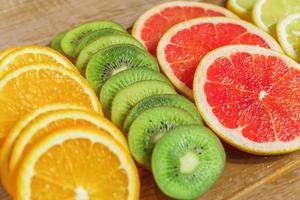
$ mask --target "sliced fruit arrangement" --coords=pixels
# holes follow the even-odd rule
[[[206,3],[183,1],[172,1],[170,2],[164,3],[154,7],[147,11],[142,15],[138,19],[135,23],[132,30],[132,35],[146,46],[148,51],[154,56],[156,56],[156,49],[160,38],[164,35],[166,31],[174,25],[187,20],[200,17],[219,16],[225,16],[234,18],[238,17],[232,13],[228,10],[224,8],[210,4]]]
[[[288,57],[274,51],[263,48],[251,46],[238,45],[220,48],[210,53],[201,60],[196,72],[194,82],[194,93],[196,105],[207,123],[219,136],[232,145],[242,150],[255,154],[270,155],[287,153],[300,149],[300,132],[299,121],[300,109],[299,105],[300,91],[300,65]]]
[[[252,10],[254,5],[256,1],[257,0],[228,0],[227,3],[227,8],[236,14],[240,17],[246,20],[251,21],[252,17]]]
[[[253,21],[257,26],[273,35],[274,36],[276,36],[276,25],[278,21],[290,14],[299,13],[300,11],[300,2],[297,0],[256,0],[252,13]]]
[[[205,18],[199,18],[180,23],[174,26],[164,34],[159,43],[157,50],[157,57],[161,67],[164,72],[178,90],[193,100],[192,90],[194,74],[197,66],[201,60],[206,54],[215,49],[224,46],[232,44],[242,44],[255,45],[267,48],[270,48],[277,51],[281,51],[281,49],[277,42],[269,35],[263,31],[262,31],[251,24],[241,20],[222,17],[209,17]]]
[[[55,50],[39,46],[25,46],[6,50],[1,54],[0,67],[1,74],[0,81],[0,142],[1,147],[0,154],[1,180],[8,193],[15,199],[25,200],[36,199],[87,199],[92,197],[98,199],[110,199],[139,200],[139,181],[137,169],[130,155],[125,137],[115,125],[103,117],[101,106],[92,87],[80,74],[74,65],[66,58]]]
[[[138,163],[146,168],[151,169],[151,164],[152,151],[162,138],[175,128],[190,125],[185,128],[183,134],[188,134],[193,131],[194,127],[203,127],[203,122],[194,104],[184,97],[179,95],[169,81],[160,73],[157,61],[146,50],[142,44],[125,33],[110,34],[104,37],[102,33],[99,33],[105,29],[97,29],[80,38],[81,41],[76,44],[72,43],[72,49],[79,49],[76,65],[81,72],[85,71],[86,78],[100,97],[105,116],[111,119],[114,124],[123,130],[128,139],[130,152],[134,158]],[[38,129],[36,125],[34,129],[29,128],[20,133],[20,140],[15,143],[16,148],[12,150],[11,156],[15,158],[11,163],[19,163],[22,155],[21,152],[30,147],[30,143],[34,138]],[[220,167],[218,172],[211,172],[215,175],[212,179],[202,191],[206,191],[215,181],[224,168]],[[218,166],[224,166],[225,158],[223,154],[223,159],[217,160]],[[224,154],[223,146],[219,145],[210,148],[217,149]],[[210,151],[203,153],[205,158],[210,157]],[[200,156],[193,159],[200,163],[202,158]],[[200,143],[195,143],[195,148],[202,148]],[[180,143],[179,137],[175,137],[174,142]],[[194,191],[193,195],[200,195],[199,191]],[[66,39],[63,38],[61,42],[61,47]],[[206,131],[201,129],[197,134]],[[199,176],[195,181],[202,178],[207,178]],[[78,35],[84,35],[80,32],[77,32]],[[175,176],[176,171],[170,175]],[[79,44],[87,44],[82,47]],[[183,149],[181,153],[185,153]]]

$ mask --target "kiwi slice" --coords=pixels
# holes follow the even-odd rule
[[[80,54],[81,50],[93,42],[101,37],[112,35],[127,35],[128,33],[109,28],[104,28],[106,29],[100,29],[102,30],[95,31],[87,35],[83,38],[82,39],[78,45],[76,49],[75,54],[77,57]]]
[[[128,86],[139,81],[150,80],[162,81],[170,84],[167,78],[164,77],[160,72],[156,71],[147,68],[141,67],[137,67],[139,68],[134,68],[123,71],[120,72],[111,77],[105,82],[101,88],[100,95],[100,99],[103,110],[106,117],[110,117],[111,107],[112,102],[117,93]]]
[[[87,66],[86,71],[86,77],[88,81],[93,87],[97,94],[99,93],[102,86],[109,78],[113,76],[122,71],[133,68],[147,68],[159,71],[158,65],[155,59],[149,54],[133,45],[125,44],[120,44],[118,45],[113,45],[109,47],[105,48],[101,50],[92,57]]]
[[[82,38],[83,38],[90,33],[98,30],[106,28],[110,28],[126,32],[126,31],[121,25],[111,21],[107,21],[103,20],[105,21],[98,21],[86,23],[79,26],[67,32],[64,38],[62,39],[61,44],[62,49],[64,53],[72,57],[76,56],[75,55],[75,51]]]
[[[130,110],[131,109],[141,100],[147,97],[158,94],[176,94],[176,92],[174,88],[169,84],[165,82],[161,81],[140,81],[130,85],[118,92],[114,99],[112,103],[111,116],[112,121],[120,128],[121,128],[126,117]]]
[[[80,71],[84,70],[84,69],[89,61],[92,57],[94,55],[100,50],[113,45],[120,44],[131,44],[136,46],[144,50],[145,50],[145,47],[137,40],[129,35],[110,35],[112,36],[108,36],[102,37],[96,40],[84,48],[82,50],[78,56],[76,64]]]
[[[225,163],[225,154],[223,146],[217,137],[208,128],[192,125],[184,125],[176,128],[172,130],[155,145],[152,155],[151,163],[153,175],[158,186],[166,195],[176,199],[195,199],[205,193],[216,181],[219,178],[223,171]]]
[[[61,32],[55,36],[56,37],[52,40],[50,45],[51,47],[52,48],[60,52],[64,52],[63,51],[61,47],[61,42],[65,35],[66,35],[67,31],[63,31],[65,32]]]
[[[183,110],[178,108],[165,106],[161,107],[152,108],[145,111],[135,119],[131,126],[128,134],[128,138],[129,148],[131,153],[137,162],[148,168],[150,167],[151,163],[151,157],[152,151],[156,143],[166,134],[172,129],[178,126],[185,125],[194,124],[198,123],[190,114]]]
[[[156,95],[146,98],[142,100],[132,108],[125,120],[123,126],[123,132],[127,132],[130,126],[135,119],[143,112],[148,109],[150,109],[156,107],[165,106],[169,106],[179,108],[189,113],[193,118],[199,122],[199,124],[203,125],[203,122],[194,104],[181,95],[173,94],[162,94],[160,95]]]

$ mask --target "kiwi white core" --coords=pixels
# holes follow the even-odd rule
[[[188,152],[181,156],[180,159],[180,172],[183,174],[188,174],[193,173],[196,168],[197,168],[199,164],[199,160],[196,154],[192,152]]]
[[[123,66],[119,66],[121,67],[115,69],[115,70],[112,71],[112,75],[114,75],[120,72],[128,69],[128,66],[124,65]]]
[[[89,200],[89,197],[87,192],[83,187],[79,186],[76,188],[76,198],[74,199],[79,200]]]
[[[153,140],[155,144],[159,142],[158,141],[164,136],[164,133],[159,133],[154,136],[154,140]]]

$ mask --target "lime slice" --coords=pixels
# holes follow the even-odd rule
[[[300,0],[257,0],[253,8],[253,20],[255,24],[264,30],[267,31],[274,36],[276,36],[276,25],[280,19],[281,19],[287,16],[287,15],[295,13],[300,12]]]
[[[289,15],[285,18],[278,22],[277,27],[277,36],[280,43],[284,50],[287,54],[288,55],[294,59],[299,62],[300,60],[300,13],[296,13],[298,14],[293,14]]]
[[[229,0],[227,4],[227,8],[236,14],[240,17],[246,20],[251,20],[251,12],[255,2],[257,1],[255,0]]]

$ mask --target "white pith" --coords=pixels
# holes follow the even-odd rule
[[[207,70],[212,63],[219,57],[223,56],[228,57],[232,54],[236,52],[247,52],[252,54],[256,54],[268,56],[272,55],[280,58],[286,62],[290,66],[300,70],[300,66],[294,61],[286,56],[271,50],[254,46],[240,45],[231,46],[223,47],[213,51],[204,57],[204,58],[199,65],[196,71],[194,82],[194,91],[195,101],[198,108],[202,116],[209,126],[213,129],[215,133],[229,143],[236,147],[240,149],[251,153],[264,155],[271,154],[280,154],[288,152],[294,151],[300,148],[300,137],[288,142],[277,141],[273,142],[258,143],[250,140],[242,136],[241,131],[242,127],[234,129],[230,129],[225,127],[220,123],[218,118],[213,114],[211,107],[208,103],[204,91],[204,85],[206,81]]]

